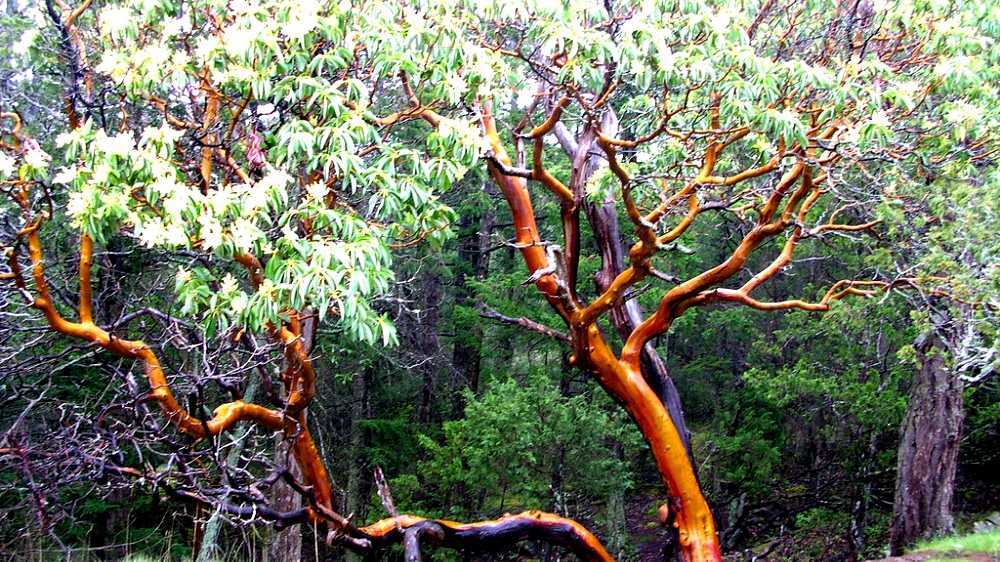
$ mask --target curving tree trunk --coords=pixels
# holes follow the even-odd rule
[[[602,264],[594,278],[598,294],[607,292],[614,279],[624,271],[627,257],[613,194],[609,192],[607,198],[599,203],[588,202],[583,196],[585,184],[602,163],[595,150],[596,131],[588,126],[574,143],[562,142],[573,162],[570,185],[578,204],[582,204],[593,233],[593,240],[601,256]],[[665,364],[651,343],[643,345],[641,356],[641,373],[646,382],[663,404],[681,438],[691,466],[696,467],[679,394]],[[609,319],[620,338],[625,342],[646,316],[637,299],[624,299],[610,309]],[[668,524],[668,539],[662,546],[665,560],[680,559],[678,529]],[[602,134],[610,136],[618,136],[618,120],[613,110],[607,110],[600,124]],[[619,490],[609,502],[609,510],[617,501],[624,530],[623,492]],[[619,553],[622,547],[613,541],[608,544],[612,552]]]
[[[910,393],[909,403],[902,426],[902,436],[898,452],[897,475],[890,544],[891,554],[898,555],[909,545],[918,539],[951,532],[953,528],[952,506],[963,415],[963,386],[961,380],[947,365],[945,341],[934,332],[920,337],[916,343],[920,366],[915,374]]]

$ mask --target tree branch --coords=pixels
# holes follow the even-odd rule
[[[504,315],[490,308],[484,308],[480,310],[480,317],[495,320],[505,324],[515,325],[546,336],[568,343],[571,341],[569,335],[532,320],[525,317],[512,317]]]
[[[595,536],[578,522],[549,513],[537,511],[527,511],[516,515],[507,515],[498,519],[471,523],[464,523],[442,520],[433,520],[407,515],[381,520],[371,525],[360,528],[358,538],[368,539],[374,544],[398,543],[405,540],[405,533],[415,527],[423,527],[422,533],[433,533],[442,546],[459,549],[484,549],[502,547],[524,540],[538,540],[565,547],[585,562],[613,562],[613,558]],[[415,532],[411,541],[416,541],[420,535]]]

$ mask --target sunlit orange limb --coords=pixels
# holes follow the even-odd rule
[[[696,181],[701,184],[710,185],[730,186],[735,185],[744,181],[762,176],[772,172],[777,169],[780,162],[780,156],[775,156],[766,163],[760,166],[748,169],[738,173],[728,176],[709,176],[699,177]]]
[[[747,180],[759,177],[770,173],[776,170],[784,153],[784,143],[780,142],[777,154],[764,164],[758,167],[750,168],[729,176],[718,176],[712,175],[719,155],[721,151],[737,140],[746,136],[749,132],[749,128],[741,128],[727,139],[721,142],[713,142],[707,147],[702,166],[697,176],[683,189],[661,203],[645,216],[645,220],[650,223],[656,223],[681,198],[688,196],[701,185],[709,185],[732,186]]]
[[[11,112],[0,112],[0,120],[6,119],[11,121],[12,125],[10,131],[6,133],[17,139],[20,138],[23,125],[20,117],[17,113]]]
[[[252,421],[268,429],[295,432],[293,454],[320,510],[326,512],[326,519],[340,525],[346,521],[332,511],[332,490],[325,467],[305,422],[303,410],[315,394],[315,373],[299,342],[289,340],[286,329],[280,332],[290,363],[294,362],[298,382],[290,395],[288,412],[281,412],[240,400],[220,405],[208,421],[195,418],[180,406],[170,389],[167,379],[156,355],[150,347],[142,341],[121,339],[94,324],[91,279],[93,240],[85,233],[81,235],[79,269],[79,322],[68,321],[60,315],[52,301],[45,277],[41,245],[38,231],[42,220],[38,218],[22,231],[20,237],[26,237],[37,294],[31,304],[41,311],[52,328],[59,333],[94,343],[119,356],[142,360],[151,389],[148,397],[159,404],[166,418],[182,432],[196,439],[220,434],[242,421]],[[218,153],[225,163],[247,184],[250,179],[227,153],[213,146],[216,137],[210,132],[218,115],[221,95],[202,77],[207,100],[202,129],[206,135],[200,168],[204,190],[210,187],[213,154]],[[85,0],[66,19],[64,24],[71,41],[75,39],[77,60],[81,69],[86,68],[82,41],[73,23],[91,3]],[[256,286],[260,284],[262,277],[259,261],[251,256],[238,256],[237,260],[246,265]],[[21,276],[16,254],[10,254],[11,272],[6,277],[12,278],[20,289],[27,292],[27,286]],[[170,118],[164,100],[152,99],[170,124],[186,128],[197,128],[197,125]],[[68,100],[66,109],[72,129],[80,126],[72,100]],[[3,113],[0,117],[14,120],[13,135],[18,142],[21,125],[18,115]],[[30,216],[25,193],[19,200],[26,217]],[[90,73],[85,71],[84,87],[89,96],[91,90]]]
[[[804,164],[796,164],[781,179],[762,211],[757,225],[748,233],[729,257],[721,263],[702,273],[672,288],[662,297],[657,310],[636,328],[623,346],[621,357],[623,361],[637,369],[642,348],[651,338],[667,329],[675,317],[674,305],[710,286],[714,285],[731,277],[743,267],[753,251],[767,238],[783,230],[788,224],[787,219],[770,222],[791,186],[802,174],[805,169]],[[796,194],[804,190],[800,188]]]
[[[359,537],[378,543],[400,543],[406,530],[418,525],[436,525],[441,531],[439,542],[444,547],[473,549],[505,546],[521,540],[539,540],[566,547],[582,560],[589,562],[610,562],[614,560],[597,538],[578,522],[549,513],[537,511],[527,511],[522,513],[504,516],[498,519],[471,523],[463,523],[445,520],[434,520],[408,515],[402,515],[380,521],[359,529]]]
[[[333,506],[333,496],[331,482],[324,463],[306,422],[304,413],[300,413],[293,428],[297,429],[298,433],[293,444],[293,456],[302,473],[303,480],[312,487],[314,497],[316,502],[320,507],[332,512]],[[332,522],[336,525],[341,525],[345,522],[338,517],[333,517]]]
[[[567,265],[565,275],[565,283],[570,294],[570,298],[575,298],[576,277],[579,251],[579,211],[577,197],[572,191],[545,169],[543,161],[544,136],[537,136],[534,141],[532,179],[540,182],[560,200],[560,216],[563,227],[564,242],[566,251],[565,260]]]
[[[755,288],[778,273],[784,267],[790,263],[796,246],[803,233],[802,223],[806,215],[822,193],[811,180],[812,175],[808,170],[803,173],[802,185],[799,191],[807,194],[797,213],[798,224],[794,227],[779,255],[766,267],[755,275],[738,290],[745,295],[749,295]],[[787,205],[790,209],[795,203],[795,196]],[[788,220],[787,211],[783,218],[784,222]]]
[[[828,303],[819,303],[809,302],[798,299],[773,302],[764,302],[757,300],[740,290],[724,289],[715,289],[706,293],[701,302],[731,301],[740,303],[762,311],[773,311],[793,309],[798,309],[817,312],[826,311],[830,308]],[[682,308],[687,308],[689,304],[685,303]],[[692,305],[698,301],[692,301]]]
[[[678,306],[680,312],[692,306],[723,301],[736,302],[763,311],[772,311],[796,309],[814,312],[824,312],[829,310],[832,303],[849,296],[871,297],[901,285],[907,285],[918,286],[915,279],[905,278],[895,282],[875,281],[841,280],[834,284],[818,302],[813,302],[795,299],[773,302],[760,301],[750,296],[746,290],[716,289],[704,292]],[[945,292],[933,289],[932,293],[941,296],[952,297]],[[858,287],[871,287],[869,290]]]
[[[640,242],[634,250],[630,252],[630,258],[633,266],[641,266],[658,249],[656,232],[653,224],[645,220],[632,196],[631,178],[621,165],[616,156],[617,151],[612,145],[598,141],[598,145],[604,150],[610,169],[619,181],[622,200],[626,210],[627,215],[634,226]]]
[[[420,110],[416,115],[428,122],[431,126],[435,127],[439,126],[442,118],[439,114],[429,108],[422,105],[418,97],[412,88],[410,82],[406,73],[401,71],[399,75],[404,91],[413,108]]]
[[[693,192],[688,197],[688,211],[678,224],[671,230],[658,237],[658,245],[664,245],[674,241],[684,234],[693,222],[702,209],[697,197]]]
[[[612,280],[607,289],[582,310],[578,311],[572,319],[573,327],[582,328],[595,322],[599,317],[612,308],[628,288],[644,277],[648,272],[640,270],[634,266],[629,266]]]
[[[490,172],[500,188],[511,210],[515,231],[515,241],[531,274],[549,269],[550,265],[541,242],[530,197],[523,178],[503,175],[495,166],[490,165]],[[483,105],[482,126],[495,158],[505,165],[510,166],[512,162],[498,135],[494,118],[488,106]],[[551,300],[560,298],[557,280],[552,273],[539,276],[534,283],[542,293]]]
[[[641,431],[651,450],[662,478],[674,503],[675,519],[684,559],[690,562],[721,561],[721,552],[713,516],[701,490],[695,473],[685,449],[683,440],[659,396],[647,384],[639,368],[618,360],[608,346],[596,324],[590,324],[581,335],[586,338],[587,360],[601,385],[624,406]]]
[[[693,188],[684,190],[688,193],[689,211],[672,230],[658,237],[655,244],[647,244],[641,240],[629,251],[633,263],[614,278],[605,290],[588,305],[574,314],[572,321],[574,327],[584,327],[595,321],[614,306],[622,297],[627,289],[649,274],[649,269],[644,260],[651,256],[660,245],[669,243],[680,237],[690,226],[701,211],[701,206],[693,192]]]
[[[685,135],[677,131],[670,129],[668,125],[670,120],[676,115],[687,108],[691,93],[701,88],[702,85],[687,88],[685,96],[681,103],[677,108],[668,111],[666,100],[664,106],[659,126],[650,132],[633,140],[622,139],[608,136],[601,131],[597,131],[597,137],[599,141],[618,147],[625,148],[633,148],[650,141],[665,133],[672,137],[680,139],[684,139]],[[665,84],[664,89],[668,89]]]
[[[533,151],[533,158],[532,179],[540,182],[563,202],[573,205],[574,201],[573,193],[561,182],[545,169],[542,160],[543,148],[544,142],[542,136],[535,139]]]
[[[289,327],[284,326],[278,327],[270,325],[269,329],[273,337],[282,343],[288,368],[288,397],[286,401],[285,413],[295,419],[309,404],[315,396],[316,374],[298,328],[298,314],[293,314]],[[249,252],[242,252],[233,258],[247,270],[254,288],[258,288],[264,280],[262,267],[258,258]]]
[[[89,235],[82,233],[80,239],[79,278],[80,287],[79,290],[79,312],[80,322],[85,324],[93,322],[92,301],[91,273],[93,258],[93,243]]]
[[[570,97],[567,95],[561,98],[556,104],[546,121],[533,129],[528,133],[527,137],[534,139],[538,139],[549,133],[560,119],[564,109],[571,101]]]
[[[303,411],[315,396],[316,392],[315,386],[316,376],[312,363],[306,351],[300,336],[283,327],[274,331],[277,337],[284,345],[286,361],[293,372],[292,382],[286,402],[286,413],[294,417]]]
[[[180,406],[170,389],[164,372],[156,356],[148,345],[139,340],[128,340],[116,337],[91,322],[72,322],[62,317],[53,303],[45,276],[41,245],[38,232],[40,223],[34,223],[25,234],[28,241],[28,246],[37,295],[32,303],[33,307],[41,311],[52,328],[59,333],[94,343],[117,355],[142,361],[151,388],[149,398],[158,402],[166,417],[183,432],[197,439],[225,431],[239,421],[252,420],[272,429],[284,427],[282,413],[256,405],[238,401],[222,405],[216,409],[212,419],[205,422],[192,416]]]

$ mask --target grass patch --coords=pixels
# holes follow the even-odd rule
[[[947,537],[918,543],[912,550],[917,551],[930,551],[975,553],[1000,554],[1000,529],[990,531],[958,536]]]

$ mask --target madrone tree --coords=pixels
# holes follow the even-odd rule
[[[649,445],[670,499],[660,513],[677,528],[685,560],[720,560],[715,520],[698,483],[674,389],[654,348],[657,341],[688,308],[728,303],[768,311],[795,309],[823,312],[841,298],[874,296],[897,287],[942,296],[956,292],[948,279],[879,264],[796,299],[770,301],[760,295],[762,285],[794,266],[795,257],[834,237],[877,235],[882,217],[917,193],[934,194],[937,178],[968,179],[993,163],[999,9],[990,4],[938,0],[746,2],[684,0],[347,2],[159,0],[91,7],[50,0],[45,7],[63,52],[66,131],[44,150],[15,112],[5,112],[1,181],[21,220],[6,249],[5,288],[19,293],[56,331],[142,364],[149,384],[148,398],[179,431],[197,441],[223,434],[245,420],[289,439],[302,478],[291,478],[306,507],[289,512],[271,509],[259,495],[194,498],[285,525],[308,520],[328,530],[328,540],[362,552],[401,542],[414,558],[423,543],[470,549],[529,538],[563,544],[585,560],[611,559],[596,537],[579,524],[554,514],[530,512],[477,523],[439,522],[405,514],[363,526],[340,514],[306,417],[318,382],[305,339],[318,322],[331,322],[356,340],[392,344],[394,329],[373,304],[392,282],[391,249],[443,236],[453,215],[436,197],[473,167],[485,166],[511,209],[514,245],[523,255],[529,282],[564,322],[564,333],[523,317],[521,326],[569,340],[572,365],[589,373],[627,410]],[[163,344],[138,340],[95,322],[91,284],[93,250],[115,236],[190,258],[175,276],[182,315],[198,318],[208,333],[263,334],[284,349],[284,401],[278,409],[239,399],[221,404],[207,420],[185,409],[160,361]],[[79,232],[78,297],[73,305],[58,301],[46,277],[46,230],[53,221],[67,222]],[[685,251],[684,240],[723,217],[740,225],[729,255],[686,280],[672,275],[670,258]],[[583,254],[599,255],[602,265],[593,287],[579,281]],[[638,292],[661,290],[656,308],[645,313],[634,301]],[[555,229],[537,213],[542,200],[555,201]]]

